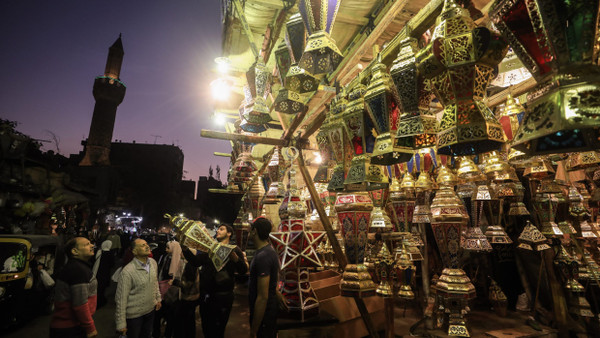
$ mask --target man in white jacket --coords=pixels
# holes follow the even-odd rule
[[[155,310],[160,309],[161,303],[161,298],[158,285],[157,274],[157,264],[155,260],[149,257],[151,251],[146,241],[141,239],[136,239],[132,243],[133,260],[124,267],[121,272],[118,283],[115,297],[116,305],[116,327],[118,332],[122,335],[126,334],[128,338],[151,338]]]

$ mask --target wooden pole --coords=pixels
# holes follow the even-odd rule
[[[251,143],[257,143],[284,147],[288,145],[288,143],[286,140],[264,137],[252,135],[247,135],[232,133],[222,132],[202,129],[201,132],[201,136],[209,138],[226,140],[237,141],[241,141]]]
[[[345,268],[347,261],[345,256],[342,251],[325,210],[318,194],[315,188],[314,183],[306,167],[303,156],[302,151],[299,151],[298,162],[298,166],[312,199],[314,205],[318,213],[331,244],[336,258],[339,263],[340,268]],[[362,298],[357,297],[353,297],[366,327],[370,337],[378,338],[379,337],[367,308]]]
[[[242,27],[247,37],[250,48],[254,56],[257,57],[259,56],[259,52],[253,38],[253,34],[248,24],[246,19],[244,10],[240,3],[240,0],[232,0],[233,4],[239,16]]]

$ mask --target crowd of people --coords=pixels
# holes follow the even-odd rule
[[[76,237],[67,241],[64,248],[69,260],[56,277],[55,309],[50,322],[50,338],[83,337],[96,337],[99,333],[92,316],[97,309],[107,303],[106,290],[112,280],[116,282],[115,304],[115,321],[117,333],[122,337],[137,338],[179,337],[192,338],[196,336],[196,311],[199,311],[204,337],[224,337],[234,300],[235,274],[248,275],[248,295],[250,319],[249,337],[277,337],[276,321],[278,309],[283,300],[277,289],[279,277],[279,259],[268,239],[273,224],[265,217],[258,217],[251,225],[249,236],[257,251],[249,265],[244,252],[236,246],[231,252],[225,265],[219,269],[214,266],[209,253],[196,250],[174,240],[166,243],[165,254],[154,259],[150,245],[143,238],[135,238],[128,242],[114,232],[97,241],[101,246],[94,253],[94,245],[87,237]],[[223,224],[217,228],[215,238],[223,244],[233,244],[233,227]]]

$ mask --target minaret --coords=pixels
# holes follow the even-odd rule
[[[109,49],[105,71],[103,76],[97,76],[94,82],[93,93],[96,102],[94,108],[92,120],[85,150],[85,154],[79,165],[82,166],[106,166],[110,165],[109,157],[112,138],[117,107],[122,102],[125,95],[126,89],[125,85],[119,79],[121,66],[124,53],[121,38],[121,34]]]

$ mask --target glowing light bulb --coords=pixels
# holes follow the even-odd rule
[[[227,81],[223,79],[217,79],[213,81],[212,81],[210,85],[211,85],[211,92],[214,99],[218,101],[224,101],[228,99],[230,95],[231,87]]]

